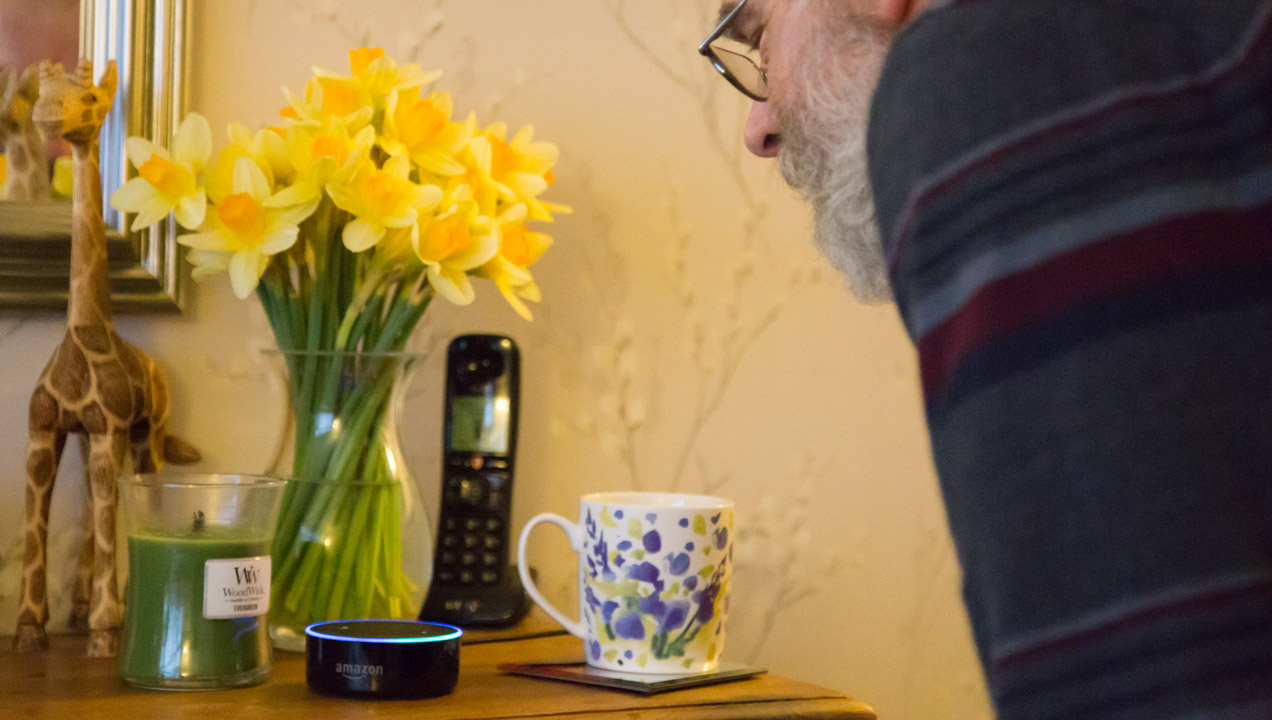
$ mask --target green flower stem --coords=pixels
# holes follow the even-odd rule
[[[288,345],[278,345],[281,350],[291,350],[307,347],[308,339],[305,330],[306,325],[305,310],[312,292],[312,280],[309,268],[304,256],[303,243],[298,243],[293,249],[297,252],[288,256],[284,259],[277,259],[270,264],[277,266],[279,274],[283,277],[283,285],[287,290],[287,308],[294,334],[293,342]],[[294,274],[295,284],[291,283]]]
[[[412,289],[405,288],[400,291],[374,347],[374,352],[396,352],[401,351],[418,321],[433,298],[430,290],[418,300],[412,298]]]
[[[324,516],[322,538],[332,538],[334,548],[330,548],[324,543],[311,543],[310,551],[316,550],[324,555],[317,577],[317,583],[310,595],[313,599],[311,606],[314,612],[318,613],[315,618],[321,620],[332,619],[322,614],[333,591],[336,574],[336,563],[332,561],[332,555],[339,553],[341,548],[347,549],[352,539],[347,536],[352,510],[348,502],[335,503],[335,511]],[[342,498],[347,498],[349,493],[342,493]],[[343,531],[336,536],[336,530]]]
[[[298,563],[298,571],[294,577],[280,578],[273,582],[272,593],[282,596],[282,606],[291,613],[295,614],[299,612],[304,594],[311,585],[318,570],[321,559],[321,554],[316,553],[300,555],[298,552],[295,557],[304,559],[304,563]],[[272,606],[278,607],[278,600],[271,598]]]
[[[359,325],[365,326],[371,318],[367,311],[368,305],[376,295],[380,287],[381,275],[371,274],[366,279],[359,292],[354,293],[336,333],[334,347],[342,349],[354,349],[349,343],[351,336]]]
[[[327,408],[333,405],[339,370],[338,359],[307,354],[295,364],[302,366],[305,373],[295,385],[294,398],[299,398],[295,409],[296,441],[293,476],[305,480],[320,480],[326,476],[325,467],[332,449],[331,443],[316,435],[320,413],[332,413]],[[283,548],[282,543],[291,541],[302,527],[313,527],[312,523],[318,521],[314,514],[326,506],[328,500],[309,483],[293,483],[288,486],[275,536],[276,557]],[[311,379],[320,373],[324,379],[320,394],[315,398],[314,386],[318,384]],[[294,569],[284,562],[279,574],[285,579]],[[292,555],[281,555],[290,561]]]
[[[368,333],[374,326],[376,317],[383,311],[385,296],[383,292],[378,292],[370,298],[363,312],[358,314],[343,345],[344,349],[349,352],[356,352],[362,344]]]
[[[407,585],[406,576],[400,572],[390,572],[388,576],[392,586],[389,598],[389,617],[401,617],[411,611],[406,607],[409,601],[410,589]],[[401,526],[400,522],[393,522],[386,529],[389,535],[389,539],[385,546],[386,550],[387,564],[388,568],[402,568],[402,545]]]
[[[347,487],[332,486],[332,511],[323,514],[314,527],[318,528],[317,538],[311,539],[300,538],[308,555],[312,555],[318,559],[313,561],[314,569],[309,575],[309,583],[300,585],[301,599],[312,599],[315,607],[320,607],[319,593],[325,588],[331,593],[331,584],[336,575],[326,561],[328,538],[343,540],[336,535],[336,530],[341,528],[346,524],[341,522],[342,501],[350,491]]]
[[[377,353],[391,352],[394,348],[393,339],[403,326],[409,319],[410,309],[400,296],[402,291],[398,292],[399,297],[394,300],[386,315],[383,326],[374,341],[371,351]]]
[[[369,588],[368,592],[357,595],[350,595],[349,600],[345,605],[345,613],[347,617],[370,617],[371,599],[375,596],[373,581],[375,577],[375,558],[379,557],[384,541],[384,536],[379,533],[370,533],[370,537],[365,539],[371,549],[367,559],[354,565],[354,583],[361,588]],[[370,512],[369,525],[376,528],[384,528],[385,521],[383,502],[375,502]]]
[[[379,420],[388,401],[394,378],[394,368],[390,367],[388,373],[381,369],[365,402],[359,403],[351,402],[349,409],[354,413],[340,432],[346,442],[337,443],[338,447],[333,454],[330,465],[332,479],[352,479],[356,472],[356,463],[364,458],[363,449],[373,436],[378,439],[380,432],[373,432],[372,424]]]
[[[293,347],[295,332],[290,314],[287,309],[288,303],[286,292],[271,264],[271,270],[266,273],[257,289],[257,296],[266,312],[275,335],[276,342],[282,347]]]
[[[309,621],[347,617],[368,617],[368,611],[380,616],[400,617],[413,611],[409,606],[412,587],[401,571],[400,515],[396,503],[396,489],[391,482],[383,481],[349,488],[334,502],[335,508],[326,514],[338,528],[348,528],[349,534],[331,549],[318,542],[308,542],[305,561],[282,606],[287,610],[296,613],[303,598],[313,598]],[[373,572],[389,582],[367,582],[367,574]]]
[[[379,575],[375,570],[377,564],[376,559],[380,557],[384,541],[383,534],[378,533],[372,533],[371,542],[371,550],[368,561],[357,564],[358,574],[357,586],[369,590],[356,596],[350,596],[351,612],[350,616],[358,618],[369,618],[373,598],[375,594],[373,580]],[[374,509],[372,523],[375,528],[386,527],[385,502],[377,502]]]
[[[334,567],[334,579],[330,584],[331,594],[330,600],[325,604],[327,618],[338,618],[341,609],[350,597],[357,593],[349,592],[349,582],[355,560],[364,541],[363,533],[378,530],[366,526],[370,503],[379,490],[378,486],[358,488],[356,501],[352,505],[349,526],[351,531],[336,554],[336,561],[327,564]],[[318,601],[318,607],[323,607],[324,603]]]
[[[294,515],[301,515],[294,522],[280,523],[276,530],[273,552],[275,558],[283,558],[281,565],[275,572],[272,582],[272,592],[286,597],[297,576],[304,577],[313,573],[317,566],[324,531],[330,532],[329,526],[325,527],[322,522],[334,494],[342,488],[333,484],[291,483],[288,488],[297,488],[297,495],[291,506]],[[315,533],[312,528],[319,529]]]

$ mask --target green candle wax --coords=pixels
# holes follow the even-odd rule
[[[152,687],[187,688],[210,688],[243,685],[263,681],[269,673],[271,658],[264,602],[259,612],[247,617],[212,619],[205,618],[205,576],[207,561],[268,557],[270,549],[270,539],[223,538],[213,527],[182,537],[130,535],[128,539],[130,573],[123,642],[120,659],[120,674],[129,683]],[[228,607],[250,612],[253,605],[235,604],[234,587],[222,588],[213,575],[213,596],[227,595]],[[210,613],[229,612],[218,606]],[[228,568],[232,578],[236,569]]]

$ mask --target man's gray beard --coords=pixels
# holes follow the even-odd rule
[[[870,100],[892,33],[875,21],[857,16],[846,17],[838,1],[810,0],[809,6],[822,6],[814,17],[826,17],[829,22],[816,24],[817,30],[802,53],[799,95],[801,102],[792,108],[775,103],[781,142],[778,158],[780,171],[789,185],[800,192],[814,209],[814,241],[835,268],[844,275],[849,289],[860,301],[874,303],[890,301],[892,294],[875,214],[866,161],[866,135]]]

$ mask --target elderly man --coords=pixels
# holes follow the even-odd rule
[[[722,5],[720,24],[701,48],[726,78],[755,101],[745,129],[745,145],[758,156],[776,157],[783,175],[814,206],[816,243],[864,300],[894,300],[918,352],[933,454],[964,576],[964,595],[990,691],[1001,718],[1272,718],[1272,0],[949,0],[745,0]]]

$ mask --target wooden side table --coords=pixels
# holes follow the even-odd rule
[[[444,697],[417,701],[374,701],[334,699],[311,693],[305,683],[303,654],[276,652],[272,679],[252,688],[205,692],[165,692],[136,689],[119,680],[115,660],[84,658],[84,636],[51,636],[52,649],[45,654],[19,655],[12,651],[10,638],[0,636],[0,717],[83,719],[106,718],[147,719],[268,717],[272,720],[303,720],[371,718],[391,719],[467,720],[566,717],[576,720],[615,720],[637,718],[656,720],[711,720],[729,718],[778,718],[875,720],[875,713],[866,705],[834,691],[768,674],[742,681],[647,696],[575,684],[517,676],[500,671],[498,665],[509,662],[540,662],[581,657],[581,643],[544,617],[533,615],[520,625],[501,631],[467,631],[461,653],[461,676],[455,693]]]

